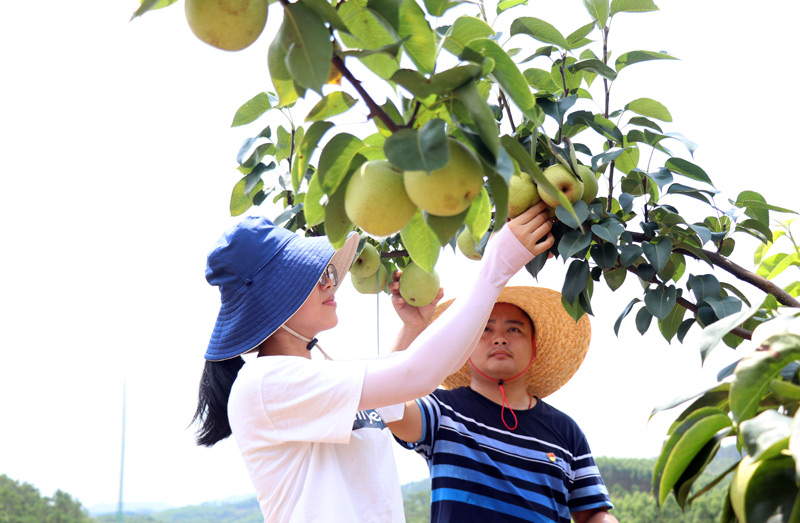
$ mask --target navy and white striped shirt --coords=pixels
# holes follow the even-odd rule
[[[519,426],[513,431],[507,430],[500,419],[501,407],[467,387],[450,391],[436,390],[429,396],[416,400],[422,412],[423,431],[421,441],[414,443],[401,442],[408,448],[416,450],[428,461],[432,481],[431,508],[431,522],[547,522],[570,523],[570,513],[597,508],[613,508],[583,432],[570,417],[540,400],[529,410],[515,411]],[[506,408],[507,423],[514,424]]]

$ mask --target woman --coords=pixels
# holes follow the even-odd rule
[[[478,275],[465,299],[451,306],[434,326],[419,334],[431,315],[435,304],[419,311],[407,306],[399,313],[419,316],[420,322],[404,320],[404,330],[398,336],[398,345],[413,339],[408,349],[383,359],[337,362],[309,358],[318,333],[337,325],[335,291],[354,258],[358,237],[353,234],[336,254],[325,238],[303,238],[262,218],[246,218],[223,236],[209,255],[206,275],[208,282],[220,288],[222,305],[206,354],[195,419],[200,422],[197,442],[208,447],[233,433],[255,487],[266,522],[290,522],[400,522],[404,520],[401,495],[391,447],[393,439],[383,423],[400,419],[405,402],[430,393],[450,374],[462,366],[478,339],[495,301],[507,281],[535,255],[547,251],[553,242],[545,205],[540,203],[506,224],[489,243]],[[241,354],[257,352],[245,365]]]

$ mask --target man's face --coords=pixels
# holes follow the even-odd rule
[[[505,303],[499,303],[495,305],[477,346],[471,357],[472,364],[479,370],[493,379],[508,379],[518,375],[525,370],[531,360],[534,334],[533,326],[529,317],[516,306]],[[477,373],[473,373],[474,380]]]

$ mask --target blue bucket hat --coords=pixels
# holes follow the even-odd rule
[[[336,252],[326,236],[304,237],[278,226],[266,218],[253,216],[245,218],[222,235],[207,257],[206,279],[211,285],[218,286],[221,294],[221,306],[205,356],[205,360],[218,361],[233,358],[257,347],[271,335],[299,309],[310,295],[328,264],[333,263],[338,273],[340,283],[349,270],[358,245],[358,234],[351,233],[342,248]]]

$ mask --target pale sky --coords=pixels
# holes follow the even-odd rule
[[[123,383],[127,383],[127,428],[124,495],[126,502],[161,502],[179,506],[254,493],[233,440],[208,449],[195,447],[189,422],[194,410],[202,357],[218,308],[218,292],[203,280],[206,252],[231,221],[228,210],[229,194],[238,177],[234,158],[242,140],[257,133],[262,127],[228,128],[238,106],[268,88],[267,49],[281,15],[274,4],[265,35],[240,54],[221,52],[200,42],[188,30],[180,4],[128,22],[137,0],[42,1],[8,2],[0,19],[0,225],[5,239],[0,264],[4,279],[0,331],[0,474],[35,485],[46,496],[61,488],[88,506],[118,501]],[[796,208],[797,164],[788,158],[800,142],[792,70],[800,5],[790,0],[768,2],[661,0],[662,12],[619,16],[611,32],[615,54],[633,50],[665,51],[682,60],[634,65],[624,71],[611,96],[615,106],[645,95],[666,104],[674,119],[664,130],[680,132],[699,145],[694,159],[716,182],[722,207],[744,189],[758,190],[773,204]],[[634,330],[632,314],[616,338],[612,325],[639,285],[629,280],[614,296],[602,283],[595,286],[593,340],[585,362],[571,382],[546,400],[577,419],[597,456],[655,457],[671,416],[667,412],[646,423],[653,407],[714,380],[717,371],[738,354],[722,346],[702,368],[696,346],[699,331],[693,330],[684,344],[667,344],[654,328],[643,338]],[[362,296],[346,284],[338,295],[340,326],[320,337],[322,345],[339,359],[369,356],[388,349],[397,327],[388,297]],[[513,13],[545,19],[567,34],[590,21],[579,0],[534,1]],[[437,265],[447,297],[457,295],[478,264],[447,254]],[[397,448],[402,483],[428,475],[422,458]],[[554,259],[540,276],[539,284],[560,290],[566,266]],[[751,269],[754,243],[740,233],[736,261]],[[749,297],[760,296],[753,287],[739,285]],[[523,272],[513,283],[535,283]],[[274,217],[274,208],[254,210]],[[673,203],[685,209],[680,196]]]

